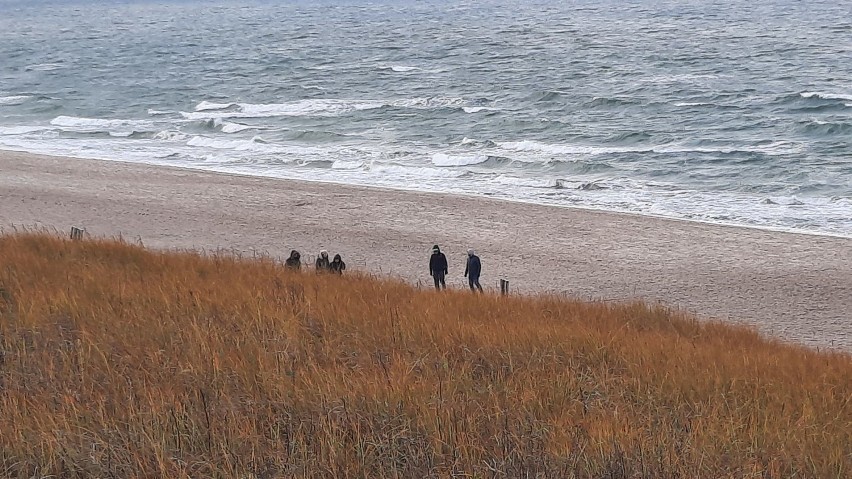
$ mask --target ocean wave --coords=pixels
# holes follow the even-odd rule
[[[542,91],[536,92],[526,97],[530,100],[534,102],[544,102],[542,103],[553,102],[559,100],[565,95],[570,95],[570,92],[565,91],[553,90],[546,91]]]
[[[332,163],[331,168],[341,170],[355,170],[363,168],[365,164],[363,161],[355,160],[337,160]]]
[[[254,128],[252,126],[229,122],[225,121],[220,118],[213,119],[213,126],[218,129],[224,133],[235,133],[246,130]]]
[[[465,106],[466,107],[462,107],[463,111],[467,113],[472,114],[481,112],[486,111],[491,112],[495,111],[499,111],[499,109],[490,107],[475,106],[471,107]]]
[[[173,114],[177,112],[169,110],[164,110],[148,109],[146,114],[153,116],[159,116]]]
[[[467,105],[468,101],[462,98],[440,97],[420,97],[390,101],[327,99],[306,99],[283,103],[261,104],[244,103],[228,104],[198,104],[206,108],[199,111],[191,112],[179,112],[183,117],[190,120],[201,120],[233,118],[251,118],[305,116],[327,117],[344,115],[352,112],[385,108],[389,107],[396,108],[427,109],[461,108]]]
[[[657,153],[697,153],[720,154],[749,153],[759,153],[771,156],[779,156],[800,153],[805,148],[801,143],[784,140],[778,140],[755,145],[724,145],[702,146],[679,144],[653,147],[653,151]]]
[[[200,111],[219,110],[226,109],[236,104],[232,103],[219,103],[207,101],[202,101],[195,107],[195,111]]]
[[[454,108],[461,108],[468,103],[464,98],[452,97],[419,97],[421,98],[404,99],[391,102],[384,105],[385,106],[419,109],[431,109]]]
[[[182,141],[187,139],[188,135],[176,130],[164,130],[158,132],[154,134],[152,138],[157,140],[170,141]]]
[[[6,96],[0,97],[0,106],[13,106],[22,104],[33,97],[29,95],[15,95],[11,96]]]
[[[64,131],[82,133],[104,133],[114,137],[128,137],[132,135],[153,131],[153,125],[150,121],[140,120],[112,119],[106,119],[68,116],[59,116],[50,121],[51,125],[58,127]]]
[[[258,151],[271,152],[275,150],[258,136],[256,136],[248,140],[226,139],[213,138],[202,136],[192,136],[186,143],[188,146],[210,148],[220,150],[224,149],[228,150],[245,151]]]
[[[65,65],[58,63],[44,63],[40,64],[27,65],[24,69],[26,71],[52,71],[60,69],[67,68]]]
[[[825,92],[803,92],[799,94],[802,98],[810,99],[835,100],[839,100],[852,101],[852,94],[827,93]]]
[[[49,129],[48,127],[38,126],[26,126],[22,125],[20,126],[0,126],[0,135],[21,135],[45,131]]]
[[[500,142],[494,143],[500,148],[507,151],[534,153],[555,156],[568,155],[589,156],[630,153],[661,153],[665,154],[682,153],[714,153],[721,154],[744,153],[760,153],[772,156],[786,155],[802,152],[804,147],[801,143],[785,140],[781,140],[754,145],[715,145],[707,146],[678,143],[663,145],[650,145],[641,143],[647,139],[647,134],[640,132],[634,132],[617,136],[614,140],[621,142],[636,143],[635,145],[610,146],[592,145],[557,144],[547,144],[529,140],[510,142]],[[531,161],[523,158],[515,158],[521,161]]]
[[[454,167],[475,165],[484,163],[490,159],[487,155],[453,155],[442,153],[437,153],[432,156],[431,161],[433,165],[441,167]]]
[[[323,142],[347,139],[355,135],[347,135],[347,134],[318,130],[295,130],[290,132],[285,136],[290,140],[312,142]]]
[[[254,118],[300,116],[335,116],[355,111],[382,108],[385,104],[381,102],[364,102],[329,99],[307,99],[286,103],[260,104],[243,103],[235,104],[236,109],[228,111],[218,111],[211,109],[191,113],[179,112],[185,119],[196,120],[223,118]]]
[[[623,145],[626,144],[637,144],[646,142],[652,138],[651,134],[645,131],[625,131],[605,140],[609,143],[614,143]]]
[[[655,151],[653,147],[598,146],[554,144],[546,144],[528,140],[523,141],[507,142],[497,142],[496,145],[503,149],[513,151],[542,153],[550,155],[595,155],[619,153],[640,152],[650,152]]]
[[[499,175],[489,180],[492,183],[507,186],[529,188],[545,188],[560,189],[565,188],[566,180],[553,178],[548,179],[532,178],[527,178],[508,175]]]
[[[625,106],[634,105],[638,103],[636,100],[630,98],[618,97],[594,97],[591,101],[586,102],[584,106],[589,107],[602,107],[621,106]]]
[[[817,136],[846,135],[852,133],[852,122],[839,120],[835,121],[823,121],[815,119],[799,122],[799,130],[805,133]]]
[[[711,106],[714,104],[707,102],[676,102],[672,105],[679,107],[688,107],[707,106]]]
[[[457,178],[467,175],[463,171],[451,169],[430,167],[406,166],[402,165],[376,162],[372,162],[368,168],[370,172],[380,174],[386,176],[390,179],[401,177],[419,179],[436,179]]]
[[[380,66],[379,69],[384,70],[390,70],[394,72],[401,73],[407,73],[421,70],[421,68],[412,66],[396,65],[389,66]]]

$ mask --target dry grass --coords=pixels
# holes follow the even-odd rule
[[[553,298],[476,296],[466,292],[420,292],[404,284],[351,275],[342,277],[290,273],[269,259],[154,252],[113,241],[71,242],[41,233],[0,236],[0,477],[524,477],[633,478],[852,477],[852,360],[848,355],[823,353],[767,341],[749,330],[703,323],[652,306],[592,304]]]

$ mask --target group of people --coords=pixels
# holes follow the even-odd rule
[[[318,272],[328,272],[338,274],[342,274],[347,267],[340,254],[336,254],[330,262],[328,251],[322,250],[316,260],[315,265],[315,270]],[[296,250],[292,250],[287,260],[285,260],[285,266],[292,269],[300,270],[302,265],[300,253]]]
[[[429,266],[429,271],[434,281],[435,288],[439,290],[446,289],[446,277],[448,273],[448,264],[446,256],[441,251],[438,245],[433,245]],[[480,259],[475,253],[473,249],[469,249],[464,275],[468,280],[469,286],[472,291],[484,292],[479,280],[482,268]],[[347,268],[340,254],[336,254],[330,262],[327,250],[322,250],[316,260],[315,269],[318,273],[325,272],[340,274]],[[285,266],[291,269],[300,270],[302,266],[300,253],[296,250],[292,250],[288,259],[285,260]]]
[[[429,268],[436,289],[446,289],[446,276],[448,273],[448,263],[445,255],[440,250],[439,245],[434,245],[430,259]],[[464,276],[468,278],[469,287],[473,291],[478,291],[482,293],[483,289],[479,281],[481,273],[481,261],[473,249],[467,249],[468,256],[465,269]]]

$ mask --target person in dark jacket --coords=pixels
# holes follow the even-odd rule
[[[343,262],[340,254],[336,254],[331,262],[329,267],[331,272],[338,274],[342,274],[342,273],[346,268],[345,262]]]
[[[480,284],[479,279],[481,272],[481,262],[479,257],[475,253],[473,249],[468,249],[468,257],[464,275],[468,278],[470,289],[473,291],[483,292],[483,288]]]
[[[290,256],[285,262],[285,266],[290,269],[298,270],[301,268],[300,253],[296,250],[291,250]]]
[[[326,272],[330,271],[330,262],[328,257],[328,253],[326,250],[322,250],[316,260],[315,265],[315,269],[317,273]]]
[[[446,257],[440,250],[438,245],[433,245],[432,254],[430,260],[430,274],[433,278],[436,290],[446,289],[445,277],[448,272],[448,265]]]

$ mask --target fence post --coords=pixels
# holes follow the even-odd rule
[[[83,238],[84,229],[79,228],[73,226],[71,227],[71,231],[70,238],[73,240],[82,240]]]
[[[509,281],[504,279],[500,279],[500,287],[501,295],[507,295],[509,292]]]

